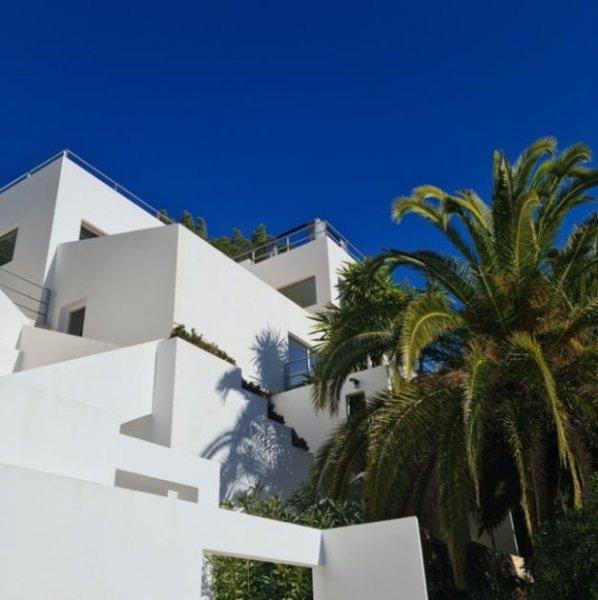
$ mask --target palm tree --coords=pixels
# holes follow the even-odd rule
[[[363,493],[370,519],[415,514],[447,543],[457,584],[463,585],[465,547],[470,535],[469,523],[473,514],[482,530],[492,531],[510,512],[520,513],[529,537],[543,520],[566,505],[582,506],[592,470],[591,443],[598,431],[598,341],[596,337],[598,309],[598,213],[592,213],[575,227],[565,242],[560,243],[563,227],[572,210],[594,200],[587,192],[598,183],[598,170],[587,167],[591,151],[580,143],[558,153],[554,139],[546,138],[534,143],[511,165],[503,152],[495,152],[492,202],[488,204],[470,190],[449,194],[433,186],[416,187],[411,196],[395,200],[392,214],[397,223],[410,213],[424,218],[441,231],[455,249],[455,256],[426,250],[414,252],[388,251],[369,266],[369,271],[409,266],[426,276],[433,289],[409,301],[392,332],[399,345],[392,360],[401,359],[393,393],[381,398],[359,422],[345,422],[318,457],[314,476],[322,493],[345,494],[356,476],[363,475]],[[415,370],[427,353],[434,357],[418,374]]]
[[[362,263],[347,264],[339,274],[339,305],[329,304],[324,311],[313,317],[317,360],[313,375],[313,403],[319,409],[328,408],[332,414],[338,410],[341,389],[350,374],[360,370],[387,364],[392,368],[399,368],[398,342],[400,331],[400,320],[403,310],[414,293],[405,286],[395,284],[388,269],[378,268],[370,274],[371,259],[367,259]]]

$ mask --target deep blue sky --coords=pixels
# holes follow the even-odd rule
[[[598,150],[598,3],[594,0],[545,1],[315,2],[201,1],[185,4],[170,2],[153,9],[150,2],[3,3],[0,60],[3,86],[0,95],[1,142],[0,181],[5,182],[67,146],[151,203],[178,215],[184,207],[207,218],[211,234],[224,234],[237,225],[247,234],[261,221],[274,233],[318,216],[332,221],[353,242],[370,253],[389,246],[412,248],[437,244],[427,229],[411,218],[398,228],[389,221],[391,199],[427,182],[449,189],[474,188],[484,195],[489,187],[492,149],[503,148],[513,156],[538,136],[555,134],[563,145],[582,139]]]

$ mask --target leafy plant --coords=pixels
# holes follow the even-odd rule
[[[389,364],[394,390],[370,404],[363,416],[343,423],[317,457],[314,478],[322,494],[344,499],[360,488],[370,520],[416,514],[422,523],[446,543],[457,586],[464,587],[471,516],[475,516],[481,531],[491,532],[511,512],[520,524],[520,549],[525,537],[533,537],[541,523],[566,507],[581,508],[593,468],[592,454],[598,432],[598,213],[593,213],[576,225],[564,243],[560,243],[563,224],[573,209],[594,202],[589,190],[598,185],[598,170],[589,167],[590,150],[580,143],[558,153],[555,140],[547,138],[534,143],[511,165],[503,152],[495,152],[492,202],[487,203],[470,190],[451,194],[432,186],[423,186],[394,202],[393,215],[398,223],[410,214],[429,221],[451,243],[455,253],[388,251],[364,267],[363,281],[377,289],[376,277],[399,267],[411,267],[429,281],[427,292],[402,300],[382,295],[378,323],[375,300],[368,308],[377,316],[363,318],[366,328],[344,337],[349,340],[344,353],[336,339],[347,327],[333,315],[321,350],[329,369],[319,373],[321,380],[314,405],[333,410],[338,406],[338,382],[355,359]]]
[[[209,237],[207,223],[205,219],[201,217],[194,218],[192,214],[188,211],[184,211],[179,222],[182,225],[194,233],[228,256],[235,259],[256,250],[256,258],[265,257],[268,253],[268,244],[274,240],[274,236],[267,233],[266,228],[264,224],[259,224],[248,239],[239,228],[233,228],[231,236]],[[167,210],[163,209],[158,213],[158,218],[165,223],[171,223],[176,221],[168,215]]]
[[[466,550],[467,558],[465,576],[468,590],[461,590],[455,587],[448,552],[445,544],[431,535],[427,530],[422,529],[421,534],[428,595],[430,600],[512,600],[526,598],[527,582],[519,576],[510,557],[476,543],[469,543]]]
[[[255,382],[242,378],[241,384],[243,388],[252,393],[266,399],[271,399],[272,395],[271,391],[263,387],[259,384]]]
[[[543,525],[534,538],[534,553],[528,565],[534,582],[531,591],[531,599],[536,600],[560,600],[568,597],[577,600],[594,600],[598,598],[598,476],[594,476],[591,495],[584,507],[579,510],[566,510],[563,515]]]
[[[215,600],[271,600],[275,599],[296,600],[308,600],[313,598],[312,587],[311,569],[285,565],[237,559],[219,556],[209,556],[211,590]],[[338,502],[327,500],[317,505],[304,505],[299,497],[286,503],[277,497],[265,498],[263,492],[259,489],[224,504],[226,508],[262,517],[324,529],[360,522],[362,518],[362,512],[359,505],[349,502]]]
[[[189,332],[183,324],[176,324],[171,333],[170,338],[178,337],[194,345],[199,348],[208,352],[226,361],[233,365],[236,365],[236,361],[229,355],[215,344],[206,340],[205,339],[202,334],[197,333],[193,327]]]

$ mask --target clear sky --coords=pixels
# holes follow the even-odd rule
[[[597,0],[541,1],[477,1],[313,2],[200,0],[196,2],[122,2],[2,2],[0,123],[2,155],[0,181],[5,182],[67,146],[154,205],[177,215],[185,208],[207,218],[211,235],[221,235],[237,225],[247,234],[261,221],[273,234],[318,216],[329,220],[357,245],[371,254],[383,247],[430,247],[438,241],[413,218],[397,228],[389,219],[391,199],[427,182],[449,189],[472,188],[485,195],[490,182],[492,149],[503,148],[512,156],[539,136],[554,134],[563,145],[583,139],[598,151],[598,4]]]

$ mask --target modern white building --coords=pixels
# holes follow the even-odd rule
[[[268,492],[288,496],[308,474],[312,454],[293,445],[291,427],[317,451],[336,420],[312,411],[308,386],[302,385],[311,365],[311,314],[335,298],[338,268],[355,257],[350,244],[327,223],[318,220],[284,234],[273,243],[235,262],[180,225],[163,223],[148,205],[74,155],[65,151],[0,189],[0,480],[4,492],[0,497],[0,598],[186,599],[202,597],[202,556],[208,552],[312,567],[316,599],[426,598],[422,556],[415,518],[323,531],[275,522],[219,509],[219,501],[261,483]],[[169,334],[177,323],[195,330],[234,359],[235,365]],[[346,396],[373,393],[387,384],[384,368],[357,374],[358,386],[347,383]],[[268,418],[268,403],[250,383],[272,391],[275,410],[285,417],[285,425]]]

